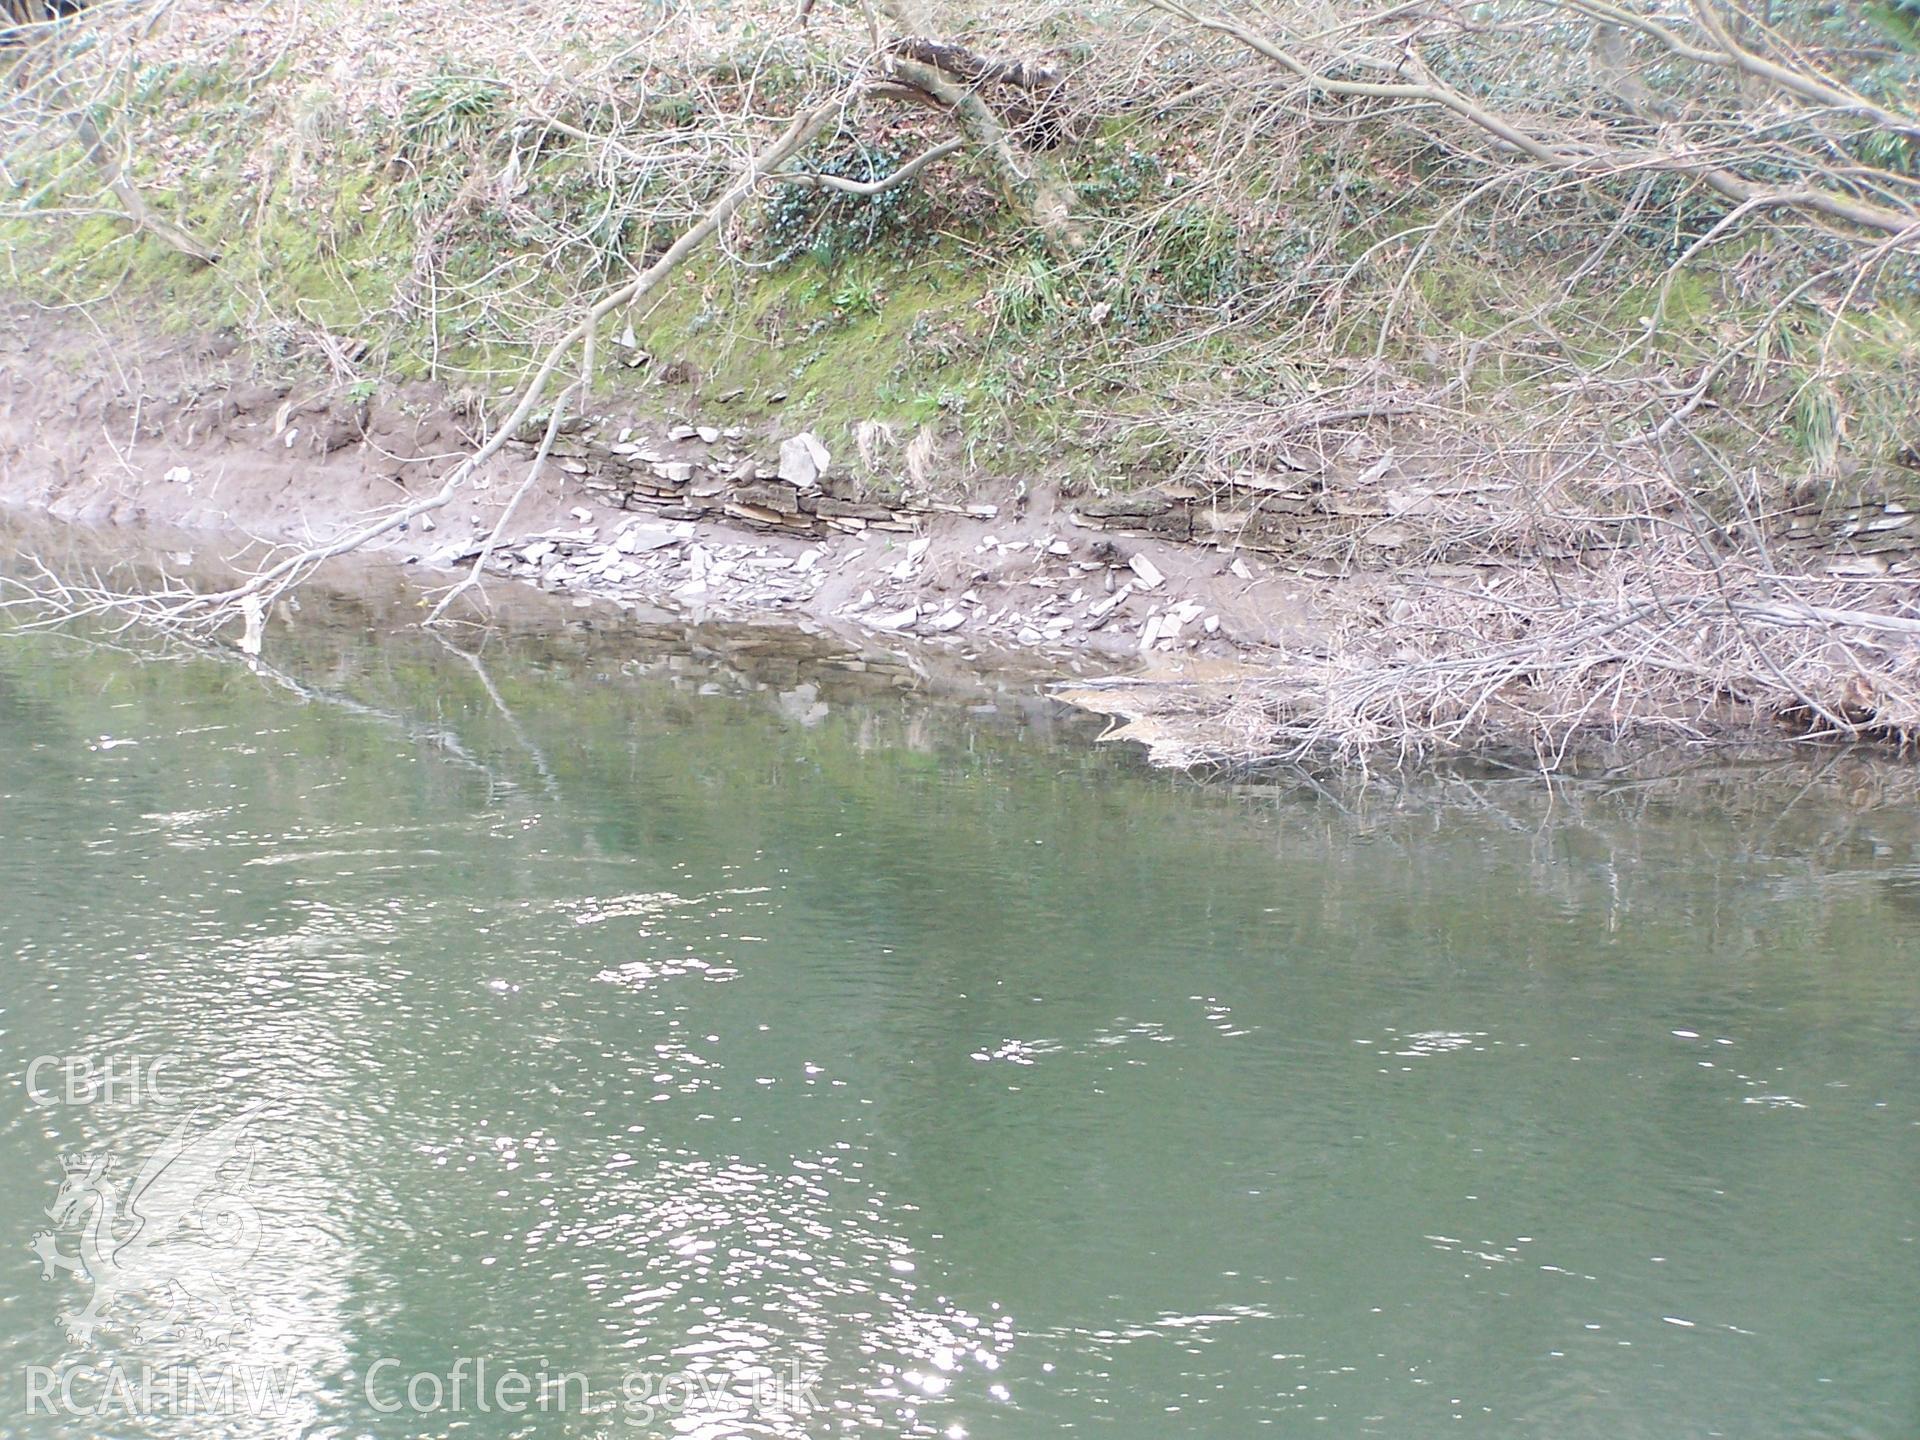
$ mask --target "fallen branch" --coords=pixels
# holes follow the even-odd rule
[[[1064,139],[1068,86],[1065,72],[1053,64],[985,57],[961,46],[911,35],[893,42],[887,49],[892,56],[933,68],[977,94],[993,87],[1020,93],[1004,98],[996,108],[1005,113],[1013,128],[1032,148],[1049,149]]]
[[[561,427],[567,405],[581,387],[578,382],[557,398],[540,442],[529,464],[524,479],[501,511],[466,576],[437,601],[422,624],[429,628],[435,625],[455,600],[478,585],[520,502],[536,481],[550,454]]]
[[[154,213],[136,187],[125,177],[123,169],[92,120],[81,110],[70,116],[72,126],[81,142],[88,160],[99,170],[108,189],[121,203],[129,220],[139,229],[153,235],[174,249],[200,263],[211,266],[219,263],[220,253],[200,241],[188,231]]]
[[[1015,75],[1038,84],[1041,68],[986,60],[962,48],[926,39],[931,28],[917,0],[886,0],[884,9],[908,36],[891,44],[881,62],[885,78],[950,110],[965,136],[984,154],[1007,201],[1031,219],[1056,250],[1077,250],[1085,241],[1074,221],[1072,190],[1041,157],[1023,157],[997,112],[978,94],[982,77],[990,74]],[[1065,83],[1047,67],[1053,81],[1047,96],[1057,96]]]
[[[1840,114],[1855,114],[1895,133],[1920,140],[1920,122],[1877,105],[1865,97],[1821,77],[1779,65],[1742,46],[1706,3],[1694,7],[1719,48],[1696,46],[1662,23],[1601,0],[1554,0],[1569,9],[1605,24],[1631,29],[1656,40],[1674,54],[1688,62],[1742,72]]]
[[[930,165],[964,148],[966,140],[956,137],[936,145],[882,177],[865,182],[819,172],[786,172],[770,176],[773,180],[806,188],[825,189],[860,197],[872,197],[893,189],[911,179]]]
[[[1914,210],[1870,203],[1813,183],[1775,186],[1761,184],[1705,157],[1679,148],[1657,151],[1631,151],[1543,139],[1517,121],[1436,80],[1355,80],[1320,69],[1273,39],[1227,16],[1197,11],[1182,0],[1140,0],[1148,7],[1235,40],[1324,96],[1408,102],[1435,105],[1453,113],[1528,158],[1554,170],[1598,178],[1636,171],[1663,171],[1696,179],[1727,199],[1748,207],[1796,209],[1884,235],[1905,236],[1920,218]],[[1409,43],[1402,63],[1419,64]]]
[[[156,595],[90,594],[72,613],[98,614],[113,610],[127,621],[167,631],[210,633],[237,616],[247,623],[242,636],[250,644],[258,639],[257,628],[277,598],[302,582],[327,561],[359,549],[416,518],[446,506],[482,466],[492,459],[527,422],[568,353],[591,337],[608,315],[647,296],[725,224],[752,195],[757,185],[811,143],[847,103],[843,92],[803,113],[750,161],[712,207],[645,271],[598,299],[547,351],[509,414],[487,441],[453,467],[433,494],[383,513],[328,542],[289,554],[229,589],[208,593],[169,588]],[[549,433],[557,426],[562,406],[556,406]]]

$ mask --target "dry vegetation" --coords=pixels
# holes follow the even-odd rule
[[[1756,722],[1905,743],[1920,727],[1918,572],[1903,551],[1864,554],[1859,535],[1897,532],[1920,503],[1920,11],[1908,0],[1423,0],[1352,7],[1295,0],[994,4],[741,4],[518,5],[480,26],[449,5],[107,3],[80,17],[26,27],[12,54],[0,138],[0,237],[22,295],[136,314],[169,293],[349,388],[422,372],[468,388],[494,437],[628,379],[624,357],[663,334],[688,337],[717,377],[862,372],[870,394],[819,403],[845,433],[873,419],[957,459],[930,483],[954,489],[1045,478],[1071,499],[1158,483],[1245,513],[1305,495],[1292,557],[1345,580],[1326,652],[1285,657],[1268,682],[1183,689],[1163,703],[1206,716],[1205,758],[1448,749],[1518,741],[1549,762],[1588,737],[1707,736]],[[168,598],[167,619],[214,625],[308,570],[310,553],[232,594]],[[435,502],[432,496],[344,538],[356,542]]]

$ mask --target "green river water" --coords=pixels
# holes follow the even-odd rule
[[[765,637],[548,636],[370,639],[355,611],[278,637],[279,672],[39,638],[0,640],[0,1436],[1169,1436],[1910,1437],[1920,1434],[1920,812],[1871,802],[1892,778],[1847,758],[1791,778],[1704,761],[1692,778],[1546,789],[1528,777],[1438,780],[1410,790],[1212,789],[1151,774],[1008,686],[929,701],[909,671],[796,653]],[[99,1321],[77,1340],[62,1325],[94,1298]]]

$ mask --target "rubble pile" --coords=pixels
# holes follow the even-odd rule
[[[818,564],[825,552],[817,547],[789,557],[763,545],[725,543],[699,539],[692,521],[653,522],[635,518],[622,522],[603,537],[597,524],[529,536],[494,552],[488,568],[546,589],[636,603],[672,601],[687,609],[776,610],[791,608],[810,598],[823,579]]]
[[[750,453],[743,428],[682,424],[648,435],[613,419],[586,417],[563,422],[548,444],[546,419],[530,422],[513,443],[532,454],[540,451],[591,499],[626,515],[580,506],[570,511],[574,526],[514,538],[486,554],[489,571],[581,598],[733,616],[801,609],[879,634],[939,643],[984,642],[1059,655],[1226,651],[1233,644],[1218,612],[1184,593],[1144,553],[1123,554],[1116,545],[1072,526],[1054,534],[1023,518],[1002,523],[996,506],[858,498],[817,435],[804,431],[779,441],[777,461]],[[443,550],[436,563],[467,564],[486,551],[479,537]],[[1224,573],[1252,582],[1245,560],[1236,558]]]
[[[1221,619],[1200,603],[1159,594],[1167,579],[1143,554],[1123,560],[1109,544],[1093,559],[1062,536],[1002,540],[989,532],[972,549],[973,560],[951,581],[922,574],[931,542],[924,537],[910,543],[882,580],[837,612],[872,629],[930,638],[963,633],[1029,649],[1071,651],[1095,645],[1104,652],[1192,650],[1221,634]]]

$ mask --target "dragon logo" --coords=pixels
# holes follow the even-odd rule
[[[39,1232],[30,1246],[41,1260],[43,1280],[67,1270],[89,1282],[93,1289],[84,1310],[61,1317],[71,1344],[89,1345],[104,1316],[122,1298],[142,1297],[149,1307],[165,1307],[162,1322],[137,1324],[135,1339],[146,1340],[171,1332],[196,1333],[208,1345],[232,1344],[251,1324],[245,1305],[234,1299],[232,1286],[259,1248],[260,1224],[257,1210],[240,1194],[250,1183],[258,1146],[247,1130],[265,1105],[256,1103],[227,1121],[195,1134],[197,1111],[189,1114],[152,1153],[123,1193],[110,1179],[111,1157],[90,1153],[63,1160],[64,1178],[53,1205],[46,1212],[56,1229],[73,1226],[79,1230],[77,1255],[63,1254],[52,1230]]]

